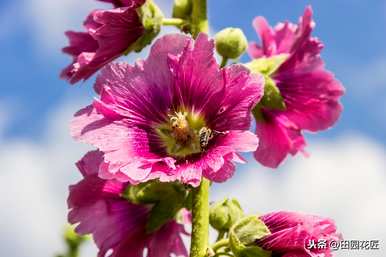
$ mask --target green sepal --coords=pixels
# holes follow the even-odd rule
[[[281,54],[270,57],[263,57],[256,59],[255,59],[250,62],[244,65],[254,73],[260,73],[264,75],[270,76],[271,75],[278,70],[278,69],[287,59],[288,58],[288,54]]]
[[[239,203],[236,199],[227,199],[227,198],[222,201],[214,204],[210,207],[210,223],[212,227],[219,231],[228,231],[232,225],[236,223],[236,222],[245,215]]]
[[[162,21],[164,16],[162,12],[156,4],[151,0],[147,0],[142,6],[137,9],[137,12],[145,31],[143,35],[138,39],[132,45],[128,47],[124,54],[126,55],[133,51],[139,52],[145,47],[150,44],[154,38],[158,35],[161,29]]]
[[[283,98],[274,80],[267,76],[265,78],[264,95],[262,99],[261,100],[261,104],[265,107],[272,109],[281,110],[285,110],[286,106]]]
[[[286,110],[286,105],[284,99],[281,94],[277,86],[275,81],[271,77],[277,70],[288,58],[288,54],[281,54],[269,58],[263,57],[252,61],[244,65],[253,73],[260,74],[265,78],[264,94],[261,100],[255,107],[252,111],[257,121],[264,120],[264,118],[261,112],[261,108],[266,108],[274,110]]]
[[[256,216],[248,216],[241,219],[235,224],[232,227],[229,232],[229,241],[230,247],[233,253],[237,257],[271,257],[272,253],[263,249],[255,244],[256,240],[263,238],[265,236],[270,234],[268,227]]]
[[[189,19],[191,15],[192,11],[192,0],[174,0],[173,10],[172,13],[172,17],[174,18]]]

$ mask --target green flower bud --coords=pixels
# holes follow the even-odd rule
[[[246,38],[242,30],[238,28],[226,28],[217,33],[215,36],[216,49],[219,54],[225,58],[235,59],[242,55],[246,49],[248,43]]]
[[[256,216],[248,216],[241,219],[235,224],[232,227],[229,232],[229,241],[230,247],[233,253],[237,257],[271,257],[271,252],[263,249],[255,245],[255,241],[264,237],[265,236],[270,234],[268,227]]]
[[[191,16],[192,8],[192,0],[174,0],[174,3],[172,15],[173,18],[178,18],[185,19],[190,17]]]
[[[90,237],[86,236],[83,236],[79,235],[74,231],[74,227],[68,225],[64,233],[64,236],[63,236],[66,243],[69,247],[70,248],[75,248],[80,246],[78,245],[80,245]]]
[[[210,209],[210,223],[212,227],[219,231],[228,231],[230,227],[244,215],[243,211],[240,205],[236,199],[226,199],[222,201],[214,204]]]
[[[63,235],[63,238],[67,248],[65,253],[61,254],[56,254],[55,257],[67,257],[78,256],[80,248],[85,241],[91,238],[89,237],[91,236],[83,236],[79,235],[74,231],[74,227],[69,225],[68,225]]]

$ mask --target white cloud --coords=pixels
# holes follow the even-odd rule
[[[84,145],[75,143],[69,136],[68,129],[68,121],[79,104],[73,103],[62,105],[59,109],[52,113],[48,120],[46,136],[41,142],[31,142],[24,140],[17,140],[1,142],[0,155],[1,170],[0,175],[0,203],[2,207],[0,223],[0,237],[2,253],[4,256],[29,257],[53,256],[54,253],[62,250],[63,246],[61,241],[60,234],[66,221],[66,205],[67,187],[79,179],[74,163],[87,150]]]
[[[25,20],[30,32],[38,47],[38,49],[44,53],[48,53],[53,52],[57,53],[60,48],[62,48],[67,41],[64,35],[64,31],[72,29],[73,30],[78,30],[82,28],[83,21],[91,10],[96,9],[102,6],[99,2],[92,0],[81,1],[77,0],[64,0],[60,1],[44,0],[24,0],[24,5],[21,6]]]
[[[368,240],[375,239],[383,240],[380,251],[366,252],[359,252],[351,251],[348,256],[357,257],[367,256],[382,257],[386,255],[386,220],[384,220],[386,192],[385,184],[386,180],[386,156],[385,149],[381,146],[364,137],[356,135],[342,137],[336,141],[318,142],[311,143],[311,150],[312,154],[310,158],[306,159],[300,156],[291,161],[280,170],[275,171],[257,167],[250,163],[247,169],[239,171],[235,179],[224,185],[216,186],[213,191],[213,198],[218,199],[225,197],[234,197],[238,198],[247,211],[253,213],[264,213],[276,210],[290,210],[311,213],[333,218],[346,239]],[[337,256],[346,256],[347,251],[337,252]]]

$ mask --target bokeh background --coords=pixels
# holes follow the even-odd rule
[[[343,99],[345,110],[340,120],[333,129],[316,135],[307,134],[309,159],[300,155],[289,159],[277,170],[264,169],[251,160],[248,165],[240,166],[234,178],[225,184],[215,186],[212,191],[212,200],[228,196],[238,197],[246,211],[263,213],[281,209],[302,211],[334,218],[346,239],[361,240],[380,240],[380,251],[338,251],[336,256],[365,257],[386,257],[386,32],[386,0],[365,1],[361,0],[285,1],[209,0],[209,12],[211,31],[215,32],[227,26],[234,26],[242,28],[250,40],[259,40],[251,26],[252,19],[258,15],[264,15],[272,24],[284,20],[297,21],[307,4],[312,4],[317,25],[314,34],[323,40],[326,46],[323,54],[328,66],[345,85],[347,92]],[[80,29],[82,21],[91,9],[109,7],[93,0],[0,0],[0,7],[0,228],[0,256],[25,257],[48,257],[63,249],[60,235],[66,220],[66,205],[67,187],[81,178],[73,165],[89,147],[75,142],[69,137],[68,123],[73,113],[93,98],[91,86],[94,79],[73,87],[58,78],[59,71],[71,60],[59,52],[66,42],[63,32],[68,29]],[[168,14],[173,0],[158,0],[161,6]],[[90,244],[86,249],[83,256],[95,256],[95,248]],[[132,61],[139,56],[130,56],[127,60]]]

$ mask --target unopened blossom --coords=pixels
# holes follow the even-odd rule
[[[148,257],[168,257],[172,255],[187,257],[188,253],[182,240],[182,236],[187,234],[183,223],[190,223],[189,212],[182,210],[181,224],[175,220],[169,221],[158,230],[149,234],[146,230],[146,225],[150,211],[149,205],[133,204],[123,197],[125,190],[130,185],[113,180],[104,180],[98,177],[98,169],[99,164],[103,159],[103,153],[96,151],[92,151],[87,154],[77,165],[83,176],[83,179],[75,185],[70,186],[70,192],[68,200],[68,205],[70,209],[68,219],[71,224],[77,224],[76,232],[82,235],[91,234],[99,249],[98,257],[142,257],[146,248]]]
[[[66,67],[61,73],[61,77],[73,84],[81,80],[86,80],[105,65],[126,52],[140,37],[144,35],[145,31],[137,11],[137,9],[145,3],[145,0],[126,0],[118,1],[107,1],[115,4],[116,9],[104,10],[95,10],[91,12],[83,24],[87,32],[66,31],[66,35],[69,40],[69,46],[63,48],[63,52],[70,55],[73,59],[71,64]]]
[[[312,18],[312,7],[307,7],[303,16],[300,20],[298,25],[287,22],[281,23],[272,28],[263,17],[256,17],[253,24],[261,39],[261,44],[251,43],[249,47],[249,54],[254,60],[249,67],[256,72],[265,73],[266,82],[265,95],[261,103],[256,106],[253,111],[256,121],[256,133],[259,137],[260,143],[258,148],[254,155],[257,161],[268,167],[276,168],[289,154],[294,155],[299,152],[303,152],[306,143],[301,131],[309,131],[314,132],[330,128],[338,119],[342,110],[339,98],[344,94],[344,89],[339,81],[335,79],[334,75],[324,67],[324,63],[320,56],[323,45],[317,38],[310,36],[315,24]]]
[[[288,212],[280,211],[262,215],[260,218],[272,233],[258,240],[256,244],[265,250],[272,251],[272,256],[279,257],[331,257],[332,255],[330,245],[332,241],[337,242],[341,240],[341,236],[337,231],[337,229],[333,220],[316,216],[293,212]]]
[[[172,34],[163,37],[155,42],[147,59],[138,61],[134,66],[124,63],[114,63],[103,69],[96,82],[95,89],[99,96],[92,104],[81,110],[76,114],[71,127],[73,137],[79,140],[93,145],[103,152],[104,161],[99,167],[99,176],[106,179],[115,179],[136,184],[153,179],[164,181],[179,181],[196,186],[200,183],[202,175],[214,181],[223,181],[232,176],[235,169],[234,162],[245,162],[238,152],[256,151],[258,143],[257,136],[249,131],[251,108],[261,99],[263,79],[259,74],[251,74],[249,70],[241,65],[233,65],[220,69],[213,55],[214,43],[204,34],[200,34],[196,40],[181,34]]]

